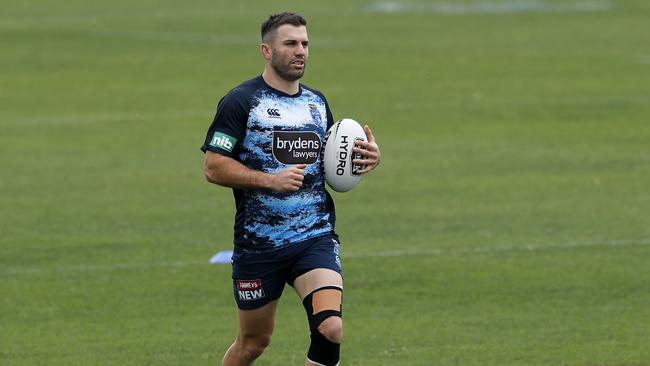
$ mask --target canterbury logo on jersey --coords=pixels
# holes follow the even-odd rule
[[[280,118],[281,116],[278,109],[273,108],[269,108],[268,110],[267,108],[267,113],[269,117],[274,118]]]

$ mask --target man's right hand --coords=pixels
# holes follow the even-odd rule
[[[272,175],[271,184],[271,190],[279,193],[292,192],[298,191],[303,185],[305,164],[298,164],[298,165],[285,169],[277,173]]]
[[[305,164],[301,164],[290,167],[274,174],[250,169],[234,159],[211,151],[207,151],[205,156],[204,169],[204,173],[207,180],[212,183],[227,187],[238,189],[269,189],[279,193],[294,192],[299,190],[303,186]]]

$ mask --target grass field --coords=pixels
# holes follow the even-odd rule
[[[200,147],[219,98],[232,87],[263,70],[257,47],[259,24],[271,13],[291,8],[309,19],[311,59],[304,82],[325,92],[336,118],[351,117],[371,124],[383,151],[382,166],[352,192],[335,195],[346,283],[344,365],[455,365],[650,366],[650,22],[650,3],[642,0],[508,0],[379,2],[349,1],[312,2],[123,0],[58,2],[3,0],[0,21],[0,365],[216,365],[236,332],[228,265],[210,265],[207,260],[218,250],[231,249],[233,206],[232,192],[205,183]],[[257,365],[302,365],[308,340],[304,314],[298,299],[287,289],[281,302],[273,344]]]

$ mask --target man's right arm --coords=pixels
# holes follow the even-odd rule
[[[205,176],[208,181],[215,184],[227,187],[239,189],[266,189],[278,192],[295,192],[301,188],[304,177],[304,164],[293,166],[274,174],[269,173],[265,173],[261,171],[250,169],[234,159],[208,150],[205,152],[204,171]]]

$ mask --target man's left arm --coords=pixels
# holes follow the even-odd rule
[[[352,163],[360,165],[364,168],[357,170],[357,174],[365,174],[376,168],[380,162],[381,155],[379,147],[369,126],[365,125],[363,128],[367,138],[367,141],[356,140],[354,148],[353,146],[353,151],[362,155],[363,159],[354,159]]]

